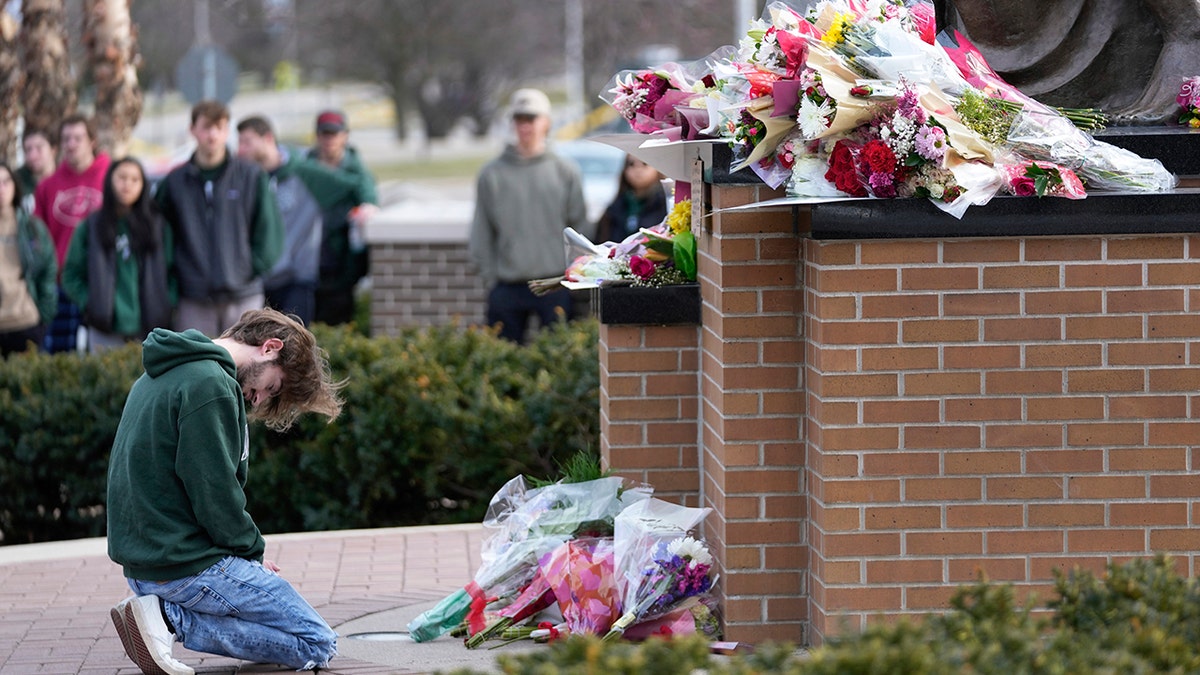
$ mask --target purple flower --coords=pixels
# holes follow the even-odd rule
[[[918,96],[915,90],[907,86],[904,86],[901,93],[897,98],[897,111],[903,116],[923,125],[926,121],[926,114],[924,110],[920,105]]]

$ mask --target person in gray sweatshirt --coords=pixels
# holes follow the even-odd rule
[[[527,287],[530,280],[561,275],[566,267],[562,232],[569,226],[590,239],[594,228],[587,218],[580,171],[573,163],[553,153],[546,144],[551,124],[551,105],[545,94],[537,89],[520,89],[512,95],[510,110],[516,141],[506,146],[501,155],[484,166],[478,175],[475,208],[468,253],[489,290],[485,320],[489,326],[499,325],[499,336],[523,344],[530,316],[538,316],[540,326],[571,317],[571,296],[565,288],[538,297]]]

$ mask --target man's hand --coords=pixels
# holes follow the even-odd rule
[[[278,573],[281,568],[273,561],[264,559],[263,563],[263,567],[270,571],[274,573]]]
[[[368,221],[380,211],[379,207],[373,204],[367,203],[363,203],[353,208],[349,213],[349,220],[355,226],[361,228],[365,226]]]

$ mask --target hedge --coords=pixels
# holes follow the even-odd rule
[[[247,507],[265,533],[479,521],[494,490],[514,475],[551,476],[559,464],[578,451],[596,452],[599,444],[597,324],[589,319],[544,329],[524,348],[498,339],[492,331],[451,326],[407,330],[395,337],[369,338],[349,328],[313,327],[319,343],[328,350],[334,376],[346,379],[344,413],[331,424],[309,415],[285,435],[252,425]],[[141,372],[139,344],[97,356],[21,354],[0,361],[0,532],[4,545],[104,535],[103,509],[108,455],[128,389]]]

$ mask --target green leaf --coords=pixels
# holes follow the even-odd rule
[[[673,256],[676,267],[690,280],[695,280],[697,275],[696,252],[696,241],[694,235],[688,230],[675,236],[673,243]]]
[[[1038,197],[1043,197],[1045,194],[1048,186],[1049,178],[1043,174],[1037,176],[1034,181],[1036,193]]]

